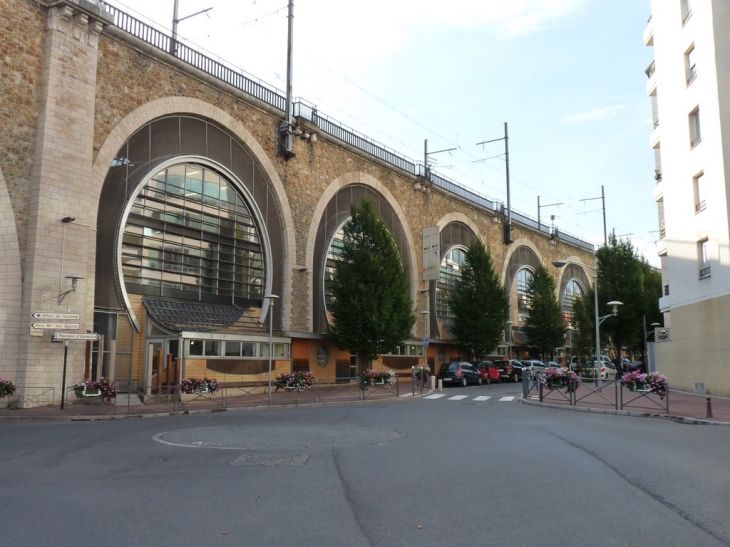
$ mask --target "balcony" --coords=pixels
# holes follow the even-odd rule
[[[652,60],[652,61],[649,66],[645,69],[645,72],[647,76],[647,78],[651,79],[655,72],[655,60]]]
[[[668,251],[668,244],[666,239],[661,239],[657,241],[656,242],[657,255],[661,257],[662,256],[666,256]]]
[[[689,68],[687,75],[687,87],[696,79],[697,75],[696,67],[694,66],[693,66]]]
[[[646,91],[649,96],[653,95],[655,92],[657,84],[656,77],[656,70],[655,61],[652,61],[645,71],[645,73],[649,80],[647,83]]]
[[[647,22],[647,25],[644,30],[643,35],[643,39],[645,46],[653,46],[653,28],[652,17],[650,16]]]
[[[669,295],[666,295],[659,298],[658,304],[660,312],[665,313],[670,312],[671,308],[671,304],[670,297]]]

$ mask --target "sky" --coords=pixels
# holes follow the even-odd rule
[[[504,140],[476,146],[481,142],[504,137],[504,122],[508,123],[511,209],[537,219],[539,196],[541,221],[599,246],[604,241],[601,193],[603,186],[607,232],[629,239],[652,265],[659,266],[655,243],[659,236],[656,204],[653,200],[654,156],[648,142],[653,124],[644,71],[654,57],[651,48],[643,45],[642,35],[650,15],[650,0],[367,0],[294,0],[293,55],[293,96],[317,105],[318,111],[414,161],[423,161],[425,139],[430,151],[457,149],[428,156],[435,172],[493,200],[506,202]],[[179,0],[179,37],[285,93],[286,84],[288,0]],[[161,29],[171,29],[175,0],[106,0],[113,5]],[[185,18],[209,7],[208,12]]]

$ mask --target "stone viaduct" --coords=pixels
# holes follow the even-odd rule
[[[204,374],[247,379],[261,378],[268,355],[269,293],[280,295],[272,314],[277,371],[308,368],[321,377],[350,376],[359,366],[327,340],[326,279],[339,231],[354,201],[373,199],[395,238],[411,280],[416,310],[428,310],[427,323],[419,319],[411,340],[382,361],[387,367],[404,372],[423,357],[423,331],[430,330],[429,363],[458,357],[450,337],[445,299],[459,267],[461,252],[474,236],[485,240],[512,300],[511,326],[494,355],[527,355],[520,342],[520,274],[544,262],[557,278],[561,300],[572,283],[584,290],[591,282],[590,269],[572,265],[559,272],[549,264],[560,257],[592,265],[594,247],[578,238],[551,232],[528,217],[512,211],[512,233],[506,232],[504,204],[489,200],[345,128],[305,102],[295,103],[296,131],[291,159],[279,154],[284,105],[282,95],[186,47],[172,48],[170,38],[95,0],[0,0],[0,277],[0,375],[29,391],[52,387],[58,397],[62,380],[63,344],[51,341],[55,329],[34,328],[32,323],[77,323],[79,328],[70,332],[102,334],[100,342],[69,342],[69,383],[88,373],[139,386],[161,381],[172,359],[181,358],[185,375]],[[423,230],[438,226],[441,279],[423,282]],[[72,292],[72,281],[70,275],[81,276]]]

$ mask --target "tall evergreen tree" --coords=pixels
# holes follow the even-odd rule
[[[529,344],[544,360],[551,355],[556,347],[563,346],[565,330],[561,309],[555,295],[555,282],[545,266],[541,264],[536,269],[527,286],[527,292],[530,299],[530,308],[529,313],[523,325],[524,330],[528,338]]]
[[[452,330],[457,342],[463,353],[480,359],[494,349],[502,338],[509,309],[508,297],[493,266],[490,252],[481,240],[474,238],[465,254],[465,263],[461,273],[461,278],[450,296],[449,305],[454,315]]]
[[[344,241],[341,255],[335,265],[334,275],[329,287],[333,297],[332,311],[334,322],[331,332],[332,340],[342,349],[346,349],[357,356],[365,368],[370,368],[372,361],[382,354],[392,351],[411,335],[411,330],[416,321],[406,272],[402,264],[396,244],[383,221],[379,219],[374,204],[364,200],[359,207],[353,204],[351,208],[351,217],[344,227]]]
[[[620,348],[635,348],[641,343],[643,330],[643,320],[647,307],[647,300],[645,284],[645,270],[630,240],[620,240],[611,234],[607,245],[603,246],[596,251],[598,266],[598,312],[600,317],[612,314],[612,309],[606,302],[616,300],[623,303],[616,317],[607,318],[600,326],[601,346],[612,344],[619,358]],[[595,341],[594,288],[590,288],[582,299],[576,301],[574,308],[574,323],[580,331],[579,344],[588,350],[587,340]],[[595,348],[588,351],[590,355],[595,354]]]

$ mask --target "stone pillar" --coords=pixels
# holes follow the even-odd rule
[[[98,193],[91,188],[98,38],[103,26],[111,21],[111,16],[94,2],[86,0],[42,0],[40,4],[48,7],[42,76],[41,109],[38,121],[30,198],[26,266],[24,275],[18,373],[19,384],[32,392],[33,387],[55,387],[55,401],[59,402],[63,361],[63,345],[50,342],[53,330],[37,331],[31,328],[31,314],[35,312],[80,313],[80,332],[93,329],[94,266],[95,258],[95,219],[91,215],[96,208],[92,201]],[[67,385],[81,379],[84,368],[84,342],[69,342]],[[77,292],[67,295],[60,306],[58,302],[59,294],[71,287],[71,282],[64,277],[70,274],[82,275]],[[75,218],[72,222],[62,223],[66,217]]]

